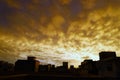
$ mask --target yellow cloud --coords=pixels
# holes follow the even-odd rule
[[[55,27],[61,27],[64,22],[65,24],[65,21],[63,17],[59,15],[58,15],[54,17],[53,16],[52,23]]]
[[[89,9],[94,8],[95,4],[96,6],[96,1],[98,0],[81,0],[81,2],[83,6],[85,9]]]
[[[73,0],[59,0],[63,5],[68,4]]]
[[[21,6],[20,5],[18,1],[14,0],[5,0],[6,3],[11,7],[15,8],[20,9]]]
[[[53,5],[49,8],[52,8],[47,10],[45,6],[44,10],[39,13],[41,14],[37,13],[39,10],[39,8],[35,6],[33,6],[34,8],[32,9],[36,12],[32,12],[29,9],[28,12],[18,12],[9,17],[9,19],[8,19],[11,23],[11,24],[8,29],[4,28],[0,28],[0,37],[1,43],[4,42],[8,50],[4,51],[2,47],[0,50],[2,53],[9,52],[10,55],[10,49],[9,49],[11,45],[14,49],[11,53],[16,54],[17,54],[17,57],[25,57],[28,55],[32,55],[36,56],[40,59],[43,59],[49,62],[54,62],[58,61],[59,65],[61,60],[62,63],[62,61],[67,60],[73,64],[75,60],[75,65],[79,64],[83,59],[84,57],[85,59],[90,58],[96,60],[98,60],[98,53],[103,50],[110,50],[120,52],[119,48],[120,44],[119,42],[120,34],[119,29],[120,31],[120,8],[116,6],[113,6],[113,2],[109,5],[105,5],[104,8],[94,9],[96,1],[97,0],[81,0],[83,9],[84,10],[79,13],[80,17],[77,17],[75,14],[72,18],[70,17],[66,19],[66,16],[70,15],[69,10],[67,13],[63,11],[63,14],[61,10],[65,10],[70,8],[69,7],[68,5],[64,6],[68,8],[61,7],[65,9],[63,9],[55,8],[60,6]],[[69,4],[71,0],[59,0],[64,4]],[[14,4],[13,0],[9,2],[8,1],[9,5],[13,5],[13,7],[17,7],[16,2]],[[92,9],[94,10],[87,11],[85,10],[88,9]],[[49,13],[44,14],[45,11]],[[64,32],[63,29],[67,29]]]

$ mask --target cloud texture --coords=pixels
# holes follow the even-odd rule
[[[61,61],[66,61],[70,62],[70,64],[78,65],[82,60],[91,58],[95,60],[98,60],[98,53],[101,51],[116,51],[118,56],[120,52],[119,48],[120,44],[119,42],[120,36],[120,0],[1,0],[0,3],[0,59],[5,60],[12,62],[13,62],[18,58],[26,58],[26,56],[31,55],[35,56],[39,59],[44,63],[50,63],[59,65],[63,62]]]

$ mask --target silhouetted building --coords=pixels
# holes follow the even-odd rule
[[[66,69],[68,69],[68,62],[63,62],[63,67]]]
[[[75,69],[74,65],[70,65],[70,67],[69,72],[72,73],[77,73],[78,72],[76,68]]]
[[[68,62],[63,62],[62,66],[59,66],[55,67],[55,65],[47,64],[49,65],[39,65],[40,62],[35,59],[37,58],[33,57],[28,57],[28,59],[26,60],[20,60],[16,61],[15,66],[15,71],[20,72],[38,72],[38,69],[40,73],[49,72],[53,73],[52,72],[54,73],[52,74],[60,73],[60,75],[65,73],[66,74],[77,75],[75,74],[79,75],[78,74],[85,77],[92,76],[107,77],[119,77],[120,73],[120,57],[116,57],[116,52],[110,52],[102,51],[104,52],[100,52],[99,55],[100,60],[96,61],[91,60],[93,59],[84,60],[78,68],[74,68],[74,64],[73,66],[72,64],[68,70]]]
[[[55,72],[55,65],[51,65],[50,72]]]
[[[116,58],[116,52],[108,52],[104,51],[99,53],[100,60],[111,59]]]
[[[36,59],[36,57],[32,56],[28,56],[28,60],[31,61],[37,60]]]
[[[35,61],[35,57],[31,57],[29,55],[27,60],[17,60],[15,63],[15,71],[18,72],[38,72],[38,70],[40,62],[36,60]]]
[[[55,72],[61,73],[65,73],[66,71],[66,69],[62,66],[58,66],[55,68]]]
[[[99,70],[98,72],[101,77],[118,77],[120,74],[120,58],[118,57],[116,57],[116,53],[114,52],[102,52],[100,53],[99,54],[100,60],[96,62],[96,65]]]
[[[70,65],[70,69],[74,69],[74,65]]]
[[[95,64],[96,64],[96,62],[90,59],[88,60],[84,60],[81,64],[81,68],[80,66],[81,70],[82,73],[91,74],[97,74],[98,72],[97,68]]]
[[[52,68],[51,64],[47,64],[49,65],[39,65],[39,72],[49,72],[51,69]]]
[[[63,65],[61,66],[57,66],[55,69],[56,72],[67,73],[68,71],[68,62],[63,62]]]

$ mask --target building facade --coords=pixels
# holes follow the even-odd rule
[[[31,57],[29,56],[27,60],[17,60],[15,63],[15,72],[38,72],[40,62],[36,60],[35,61],[35,57]]]

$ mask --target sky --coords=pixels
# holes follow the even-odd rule
[[[83,60],[88,59],[99,60],[99,52],[104,51],[116,51],[118,57],[119,55],[120,57],[120,45],[119,41],[120,37],[120,0],[0,0],[0,60],[3,60],[14,63],[17,59],[26,59],[28,55],[29,56],[34,56],[43,64],[50,64],[61,65],[63,61],[68,61],[70,66],[71,64],[76,66],[80,64]]]

